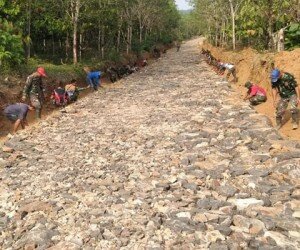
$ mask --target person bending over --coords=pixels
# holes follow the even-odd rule
[[[228,81],[231,74],[234,78],[233,82],[234,81],[236,83],[238,79],[237,78],[236,73],[236,69],[234,64],[228,63],[222,63],[220,66],[225,68],[227,71],[226,80]]]
[[[7,118],[13,123],[13,133],[16,133],[20,125],[24,129],[26,125],[28,125],[26,118],[27,116],[28,110],[34,110],[34,108],[26,104],[22,103],[15,103],[17,104],[12,104],[8,106],[4,109],[4,113]]]
[[[257,85],[252,83],[253,82],[247,81],[244,86],[248,89],[248,90],[244,99],[245,100],[249,100],[250,104],[252,105],[256,105],[260,104],[264,102],[266,102],[267,98],[265,89]]]
[[[96,91],[98,90],[98,87],[101,87],[100,81],[101,73],[100,71],[93,71],[89,68],[88,67],[84,67],[84,71],[86,72],[87,76],[87,81],[88,85]]]

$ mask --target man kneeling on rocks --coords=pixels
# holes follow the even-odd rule
[[[18,103],[7,106],[4,110],[4,113],[7,118],[13,123],[14,123],[13,128],[13,133],[15,133],[20,125],[24,129],[26,125],[28,125],[26,118],[27,116],[28,110],[34,110],[34,108],[26,104],[22,103]]]
[[[248,90],[246,95],[244,99],[245,100],[249,100],[251,105],[256,105],[260,104],[264,102],[266,102],[267,98],[266,95],[266,91],[261,87],[249,81],[245,83],[245,86]]]

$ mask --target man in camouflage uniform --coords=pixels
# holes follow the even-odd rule
[[[41,117],[41,111],[44,100],[44,92],[42,80],[43,77],[46,77],[46,73],[44,68],[42,67],[38,67],[36,72],[27,77],[23,92],[22,100],[25,101],[28,96],[29,98],[32,106],[35,108],[36,112],[36,116],[39,120]]]
[[[282,125],[282,119],[285,112],[287,108],[289,103],[291,107],[292,125],[293,130],[298,128],[298,111],[297,107],[299,102],[300,94],[300,88],[297,83],[293,75],[285,72],[281,73],[278,69],[274,69],[271,74],[272,90],[272,95],[274,103],[274,107],[276,107],[276,128],[279,129]],[[281,96],[279,101],[277,104],[277,95]]]

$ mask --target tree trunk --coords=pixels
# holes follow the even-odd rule
[[[32,0],[28,0],[27,11],[27,35],[28,39],[26,43],[26,57],[28,60],[31,56],[31,20],[32,4]]]
[[[117,35],[117,52],[121,51],[120,50],[120,46],[121,36],[121,27],[119,27]]]
[[[225,33],[226,28],[226,24],[224,20],[222,20],[222,35],[221,42],[221,46],[224,47],[225,41],[226,38],[224,37],[226,36]]]
[[[99,18],[98,23],[98,45],[97,47],[100,54],[101,48],[101,34],[102,36],[101,27],[101,21]],[[101,0],[98,1],[99,7],[101,10],[102,8],[102,4]]]
[[[52,40],[52,57],[54,57],[55,51],[55,41],[53,32],[51,36]]]
[[[269,50],[274,50],[275,48],[275,44],[273,40],[273,31],[274,25],[272,9],[273,4],[273,0],[268,0],[268,7],[267,20],[268,18],[267,25],[268,23],[267,32],[267,45]]]
[[[126,45],[127,43],[126,48],[126,53],[129,54],[130,46],[130,27],[128,24],[127,31],[127,38]]]
[[[101,49],[101,29],[100,22],[99,20],[98,27],[98,45],[97,43],[98,47],[97,45],[98,48],[99,53]]]
[[[46,53],[46,40],[47,39],[43,38],[43,52]]]
[[[235,26],[235,12],[234,7],[232,1],[233,0],[229,0],[230,5],[230,9],[232,22],[232,42],[233,50],[235,50],[236,46],[236,41]]]
[[[218,41],[219,33],[218,35],[219,29],[217,21],[215,24],[215,46],[218,46],[219,45]]]
[[[83,37],[82,33],[80,33],[79,38],[79,59],[80,63],[82,60],[82,47]]]
[[[78,23],[80,7],[80,0],[71,0],[71,13],[72,17],[73,31],[73,63],[76,64],[78,63],[77,46],[77,37]]]
[[[77,48],[77,23],[74,23],[73,30],[73,64],[77,64],[78,63]]]
[[[103,60],[105,55],[104,54],[105,50],[104,46],[105,42],[104,38],[105,39],[104,35],[105,37],[105,30],[103,26],[102,28],[101,35],[102,33],[101,40],[101,57]]]
[[[139,41],[141,45],[142,41],[142,30],[143,32],[142,18],[143,17],[139,16]]]
[[[130,48],[129,46],[131,52],[132,49],[132,41],[133,29],[131,25],[130,26]]]
[[[211,39],[211,28],[209,24],[208,29],[208,39],[211,43],[212,42]]]
[[[278,35],[277,51],[280,52],[280,51],[284,51],[285,47],[284,46],[284,28],[283,28],[279,30]]]
[[[118,52],[120,51],[121,41],[122,27],[123,19],[121,15],[118,25],[118,29],[117,38],[117,52]]]
[[[67,33],[65,44],[65,53],[66,61],[68,61],[69,57],[69,50],[70,46],[69,37],[69,33]]]

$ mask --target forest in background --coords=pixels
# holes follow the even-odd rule
[[[168,44],[177,39],[180,15],[173,0],[46,0],[0,0],[0,66],[2,70],[9,69],[13,66],[24,64],[32,59],[45,61],[58,64],[97,63],[107,60],[112,61],[118,61],[123,53],[133,53],[138,54],[144,51],[151,51],[156,44]]]
[[[285,35],[284,42],[285,49],[292,49],[300,46],[300,0],[188,0],[193,9],[189,11],[177,11],[174,0],[0,0],[0,72],[8,72],[14,69],[23,69],[30,64],[34,66],[47,63],[58,65],[68,65],[89,64],[100,68],[107,62],[120,62],[123,55],[140,55],[145,52],[151,52],[158,45],[170,45],[175,41],[180,41],[201,35],[206,36],[213,45],[231,49],[241,48],[250,46],[260,50],[276,51],[276,42],[281,39],[278,32],[283,29]]]
[[[231,49],[241,48],[250,46],[260,50],[278,50],[276,47],[278,42],[281,41],[286,49],[292,49],[300,47],[300,0],[189,0],[190,4],[194,7],[189,17],[193,22],[192,28],[200,30],[209,40],[213,45]],[[285,35],[281,36],[280,30]]]

